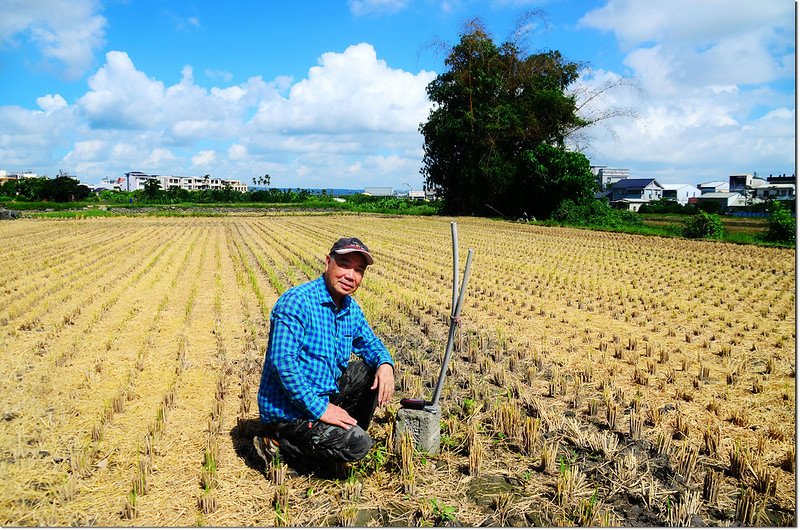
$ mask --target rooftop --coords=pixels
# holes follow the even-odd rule
[[[626,188],[643,188],[653,183],[654,183],[660,187],[662,186],[654,179],[650,178],[638,178],[632,179],[628,178],[617,181],[612,187],[617,189]]]

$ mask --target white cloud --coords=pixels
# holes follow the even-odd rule
[[[171,163],[178,160],[177,156],[169,150],[165,148],[154,148],[149,153],[146,159],[141,165],[143,171],[165,174],[170,173],[169,168]],[[138,165],[133,167],[139,167]]]
[[[84,141],[79,141],[74,143],[74,149],[67,154],[64,159],[67,162],[75,160],[84,161],[97,161],[106,155],[106,153],[108,146],[107,142],[100,140],[86,140]]]
[[[184,32],[201,29],[201,23],[199,17],[195,16],[185,16],[176,14],[169,11],[164,14],[174,21],[176,30]]]
[[[548,3],[548,0],[492,0],[492,5],[496,7],[508,7],[517,8],[534,5],[536,6],[540,6]]]
[[[234,76],[231,72],[225,71],[220,70],[206,69],[204,73],[208,78],[213,79],[219,79],[225,82],[230,82]]]
[[[2,128],[0,135],[0,159],[4,165],[3,169],[9,168],[20,169],[34,169],[41,173],[54,174],[58,168],[57,163],[60,157],[57,153],[68,144],[68,138],[80,128],[80,121],[70,107],[61,105],[60,96],[47,95],[37,100],[40,110],[30,110],[15,106],[0,106],[0,121]]]
[[[427,84],[435,78],[434,72],[422,71],[416,75],[400,70],[391,68],[382,60],[378,60],[374,48],[369,44],[363,43],[349,47],[342,53],[330,52],[322,55],[318,65],[309,70],[308,78],[296,83],[291,89],[287,98],[276,98],[261,105],[252,122],[261,130],[308,132],[386,131],[399,132],[416,131],[419,124],[427,118],[430,106],[425,90]]]
[[[236,133],[248,108],[277,95],[277,89],[264,82],[260,77],[252,77],[241,85],[208,90],[195,84],[192,66],[183,67],[180,83],[166,87],[163,82],[151,78],[136,68],[126,53],[117,50],[106,53],[106,63],[87,81],[91,90],[78,99],[78,105],[93,128],[140,130],[159,130],[168,131],[175,141],[183,143],[202,137],[223,138]]]
[[[133,158],[139,152],[134,144],[126,142],[116,142],[113,146],[111,154],[111,158],[117,160],[133,160]]]
[[[579,25],[613,32],[621,46],[628,54],[625,62],[637,75],[641,74],[648,90],[675,90],[687,85],[727,84],[736,83],[755,84],[769,82],[787,75],[786,54],[792,51],[793,12],[791,4],[780,0],[753,2],[742,0],[709,0],[702,2],[691,0],[677,0],[666,3],[653,3],[646,0],[610,0],[606,6],[588,13],[580,20]]]
[[[137,71],[125,52],[111,51],[106,54],[106,64],[99,71],[89,78],[88,83],[91,90],[78,100],[79,107],[83,110],[92,125],[96,127],[120,128],[124,129],[145,128],[153,125],[153,112],[163,99],[164,91],[164,83],[149,78],[142,72]]]
[[[19,34],[30,38],[46,62],[53,62],[59,65],[66,79],[77,79],[91,67],[94,61],[94,52],[104,44],[106,19],[97,13],[100,9],[99,0],[74,0],[67,2],[56,0],[31,0],[21,1],[5,0],[0,5],[0,40],[4,46],[14,46],[19,45],[15,39]]]
[[[605,6],[589,12],[580,20],[578,24],[613,32],[625,50],[652,42],[673,42],[679,45],[703,46],[724,39],[737,38],[742,35],[772,27],[779,21],[781,28],[792,30],[793,24],[793,4],[782,0],[764,0],[757,2],[746,0],[673,0],[669,2],[654,3],[648,0],[609,0]]]
[[[191,158],[191,161],[194,166],[208,166],[213,163],[216,159],[216,155],[215,151],[211,150],[205,150],[199,152]]]
[[[82,181],[86,181],[85,176],[91,174],[93,175],[98,174],[108,173],[108,160],[120,156],[130,156],[134,153],[126,152],[125,146],[115,145],[106,140],[98,139],[93,139],[75,142],[72,150],[67,153],[59,163],[65,167],[70,171],[80,176]]]
[[[365,158],[366,165],[373,168],[379,172],[384,173],[396,172],[397,170],[406,168],[408,165],[408,159],[395,155],[385,156],[381,155],[369,156]]]
[[[348,0],[348,5],[352,14],[356,16],[361,16],[373,14],[383,15],[396,13],[406,8],[408,4],[408,0]]]
[[[65,99],[59,94],[47,94],[47,95],[37,98],[36,101],[39,106],[44,112],[49,114],[60,109],[66,108],[68,105]]]
[[[246,160],[248,155],[246,147],[240,144],[235,143],[230,146],[227,152],[228,160],[237,161]]]
[[[792,50],[792,8],[789,3],[775,0],[763,2],[709,0],[704,2],[682,0],[666,3],[655,3],[644,0],[609,0],[605,6],[588,13],[581,19],[580,25],[613,32],[625,55],[626,74],[638,81],[645,94],[641,100],[629,94],[606,94],[605,105],[635,109],[640,114],[637,120],[613,120],[605,124],[615,133],[616,140],[599,126],[590,131],[596,136],[590,158],[597,164],[623,160],[634,169],[635,176],[655,176],[666,182],[698,182],[703,179],[722,178],[733,172],[765,171],[762,165],[778,172],[788,171],[792,166],[794,133],[789,120],[782,119],[787,111],[793,114],[793,101],[790,94],[772,87],[772,83],[787,83],[794,75],[785,58]],[[619,73],[591,72],[581,78],[579,85],[597,86]],[[765,114],[761,119],[754,120],[754,112]],[[768,142],[763,141],[764,135],[772,139]]]
[[[607,164],[619,167],[616,161],[625,160],[634,177],[658,177],[662,183],[680,182],[695,183],[705,180],[724,178],[734,172],[785,172],[791,170],[794,136],[794,111],[783,106],[765,114],[762,118],[752,121],[746,119],[750,106],[738,91],[707,89],[696,90],[679,98],[663,98],[638,107],[641,116],[633,120],[613,120],[610,124],[616,136],[611,138],[603,128],[593,128],[594,140],[586,153],[594,163]]]
[[[37,99],[37,110],[0,106],[4,135],[0,135],[0,158],[8,165],[36,168],[46,164],[76,172],[88,182],[134,170],[163,174],[208,174],[251,181],[252,177],[270,173],[273,186],[298,187],[362,187],[365,183],[391,185],[407,182],[420,187],[421,137],[417,129],[431,108],[424,89],[436,74],[423,71],[415,74],[395,69],[378,59],[372,46],[363,43],[339,53],[324,53],[305,79],[295,82],[283,75],[268,83],[255,75],[242,84],[204,87],[197,84],[192,66],[183,67],[179,82],[170,85],[137,68],[126,52],[108,51],[103,65],[87,79],[88,89],[71,104],[58,94],[47,94]]]

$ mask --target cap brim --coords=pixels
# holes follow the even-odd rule
[[[363,250],[355,249],[338,249],[333,252],[341,255],[350,253],[354,252],[358,252],[365,256],[368,265],[372,265],[374,262],[374,260],[370,253]]]

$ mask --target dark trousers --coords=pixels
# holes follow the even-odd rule
[[[266,426],[268,431],[279,441],[281,456],[287,464],[296,469],[305,469],[329,466],[334,463],[358,461],[365,456],[373,444],[373,440],[366,432],[377,405],[377,390],[370,389],[375,377],[375,369],[369,367],[362,359],[349,362],[348,367],[338,380],[339,394],[330,398],[330,402],[343,408],[357,421],[357,425],[347,429],[317,421],[311,422],[304,420],[271,423]]]

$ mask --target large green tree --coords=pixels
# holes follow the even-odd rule
[[[149,179],[145,181],[143,186],[142,193],[143,197],[148,200],[156,200],[160,198],[162,194],[161,185],[159,181],[155,179]]]
[[[67,176],[59,175],[58,177],[47,181],[46,193],[43,198],[59,202],[65,202],[81,200],[87,198],[90,192],[88,187],[81,184],[77,179]]]
[[[579,64],[565,60],[557,50],[525,55],[516,44],[508,42],[497,46],[478,21],[472,21],[444,62],[448,69],[428,85],[427,93],[434,106],[427,122],[419,126],[424,138],[423,172],[427,186],[438,191],[443,199],[445,213],[492,214],[494,210],[515,217],[525,213],[541,218],[549,216],[564,198],[579,200],[591,197],[595,185],[586,156],[565,149],[565,139],[570,132],[586,124],[577,114],[575,97],[566,90],[578,78]]]
[[[79,183],[77,179],[62,174],[52,180],[46,177],[27,178],[7,181],[0,188],[0,193],[18,198],[22,200],[35,201],[46,201],[65,202],[83,200],[89,196],[90,192],[88,187]]]

